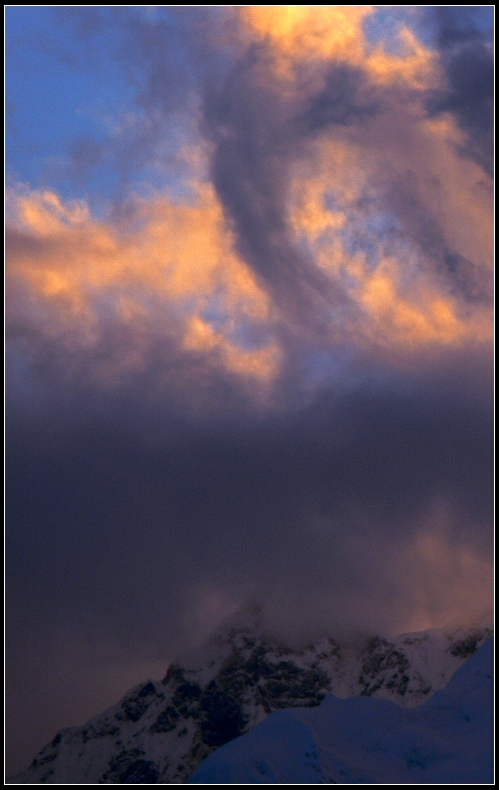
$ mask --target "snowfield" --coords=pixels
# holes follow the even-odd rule
[[[405,709],[392,702],[366,697],[341,700],[329,694],[321,705],[315,709],[296,708],[276,712],[249,733],[224,746],[207,759],[191,776],[189,783],[218,784],[227,783],[409,783],[490,784],[494,782],[493,755],[493,639],[489,641],[455,674],[446,688],[438,692],[426,703],[415,709]]]

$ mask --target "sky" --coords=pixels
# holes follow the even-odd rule
[[[492,622],[493,396],[493,14],[491,6],[425,7],[318,6],[94,7],[11,7],[6,8],[6,232],[7,748],[8,772],[23,770],[60,727],[76,725],[117,701],[130,686],[149,677],[161,678],[171,658],[209,633],[225,616],[248,602],[262,605],[267,630],[295,644],[324,633],[393,632]]]

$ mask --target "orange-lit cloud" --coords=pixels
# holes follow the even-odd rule
[[[210,356],[235,376],[270,383],[277,378],[286,357],[270,330],[277,314],[270,295],[235,250],[234,240],[225,223],[222,211],[211,186],[201,185],[195,202],[183,203],[159,196],[134,203],[129,228],[122,222],[93,218],[85,202],[64,203],[54,191],[20,193],[12,199],[16,240],[9,249],[8,281],[28,290],[31,302],[48,311],[43,330],[64,344],[85,348],[99,343],[101,313],[104,308],[116,324],[135,329],[136,347],[121,350],[120,362],[108,363],[107,379],[124,371],[146,367],[148,342],[144,328],[153,322],[157,331],[171,332],[173,320],[178,344],[185,352]],[[298,243],[305,239],[317,266],[361,308],[360,316],[346,314],[334,335],[356,347],[407,348],[434,344],[443,346],[490,339],[492,328],[490,306],[464,305],[418,262],[418,250],[409,244],[395,252],[387,252],[373,230],[365,242],[375,247],[380,257],[374,269],[365,251],[349,249],[343,234],[363,231],[363,226],[374,218],[355,208],[372,188],[374,164],[362,160],[363,146],[343,140],[319,142],[311,166],[302,161],[290,190],[290,219]],[[480,194],[477,167],[448,152],[438,126],[435,156],[427,161],[426,172],[432,172],[442,199],[437,204],[423,175],[417,177],[427,209],[433,211],[450,243],[460,252],[471,257],[475,270],[485,276],[490,257],[490,217],[485,195]],[[256,347],[246,346],[241,334],[245,323],[267,329],[267,340]],[[334,207],[327,207],[330,194],[334,196]],[[430,139],[427,126],[420,134]]]
[[[490,197],[490,184],[478,164],[460,155],[464,137],[450,117],[429,120],[416,110],[388,113],[372,120],[366,131],[359,134],[340,131],[317,140],[313,157],[297,166],[290,192],[290,220],[297,239],[307,244],[318,266],[344,288],[365,314],[366,323],[358,319],[344,328],[359,345],[369,342],[392,348],[423,346],[427,344],[456,345],[470,341],[491,341],[493,325],[491,293],[493,255],[493,209]],[[456,292],[442,274],[444,247],[467,262],[466,295]],[[402,234],[383,235],[383,224],[397,220],[397,213],[402,221]],[[401,184],[400,205],[394,204],[389,190]],[[410,191],[407,210],[403,205],[405,183]],[[439,239],[439,247],[432,246],[431,233]],[[399,130],[391,128],[394,121],[400,125]],[[428,227],[429,242],[423,242]]]
[[[268,41],[284,54],[299,58],[319,57],[327,59],[340,58],[361,60],[365,53],[365,45],[362,24],[363,20],[373,12],[373,7],[325,6],[288,6],[284,7],[262,6],[249,6],[240,9],[241,18],[251,31],[260,38]]]
[[[72,339],[84,347],[98,343],[102,313],[107,313],[114,323],[134,329],[139,339],[146,325],[155,325],[157,331],[172,332],[172,320],[184,350],[216,355],[220,364],[237,375],[267,382],[274,380],[279,368],[279,350],[274,341],[267,341],[255,348],[246,345],[242,333],[244,323],[260,325],[271,317],[268,295],[258,286],[252,273],[235,252],[220,209],[213,192],[209,187],[201,187],[194,203],[178,203],[164,197],[138,202],[132,209],[131,229],[122,223],[94,219],[84,203],[65,204],[54,192],[20,194],[14,198],[16,238],[10,250],[9,281],[27,289],[32,303],[42,305],[48,312],[46,331],[64,343],[70,328]],[[133,352],[129,347],[119,365],[125,369],[147,365],[145,339]]]
[[[399,24],[396,54],[368,40],[364,26],[376,7],[322,6],[246,7],[226,12],[239,20],[239,31],[270,46],[278,71],[267,70],[267,57],[239,88],[254,98],[253,113],[264,117],[250,137],[255,143],[254,163],[246,163],[247,145],[237,139],[246,120],[237,102],[224,120],[221,140],[234,140],[228,171],[221,174],[228,191],[242,190],[236,202],[244,223],[251,217],[246,239],[209,166],[220,138],[181,148],[176,157],[189,175],[190,199],[164,194],[130,198],[127,210],[102,218],[94,217],[85,201],[64,201],[56,191],[13,190],[9,212],[8,282],[29,295],[22,309],[38,314],[38,330],[71,349],[97,347],[109,322],[129,333],[106,377],[115,380],[124,370],[145,369],[152,337],[172,339],[179,353],[207,359],[237,379],[272,385],[286,369],[287,350],[277,330],[282,321],[299,324],[303,317],[287,314],[278,297],[309,288],[306,300],[293,293],[287,304],[313,314],[323,284],[332,286],[320,335],[309,343],[349,344],[350,348],[384,353],[489,342],[492,332],[491,293],[493,251],[491,182],[477,162],[462,154],[467,138],[451,112],[429,117],[423,91],[444,81],[437,58],[406,25]],[[335,82],[330,95],[326,74],[345,63],[357,71],[339,73],[339,80],[350,79],[375,97],[365,105],[347,104],[339,118],[319,115],[323,108],[344,100]],[[283,101],[267,119],[263,102],[274,95]],[[305,80],[294,70],[297,63],[313,67]],[[335,299],[344,295],[351,307],[337,312]],[[309,128],[295,119],[319,114]],[[445,276],[445,268],[462,267],[458,277]],[[247,251],[253,247],[260,249],[258,262]],[[270,93],[260,96],[262,81],[268,83]],[[286,142],[280,149],[274,138],[282,134]],[[318,272],[327,278],[309,285]],[[392,235],[382,229],[392,221]]]
[[[309,61],[313,62],[328,61],[342,62],[365,69],[376,83],[385,84],[401,81],[414,88],[426,87],[437,82],[435,54],[420,41],[409,27],[401,24],[398,34],[400,54],[393,54],[381,43],[374,46],[369,43],[364,28],[365,21],[377,11],[375,6],[289,6],[283,7],[261,6],[249,6],[240,9],[241,20],[252,35],[271,46],[277,73],[289,79],[293,77],[293,69],[298,64]]]

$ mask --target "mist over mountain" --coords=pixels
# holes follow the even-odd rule
[[[457,671],[444,689],[436,692],[429,701],[411,711],[375,698],[339,699],[331,694],[315,709],[294,708],[276,712],[249,733],[223,746],[201,764],[188,781],[193,784],[272,784],[311,783],[492,784],[494,780],[494,650],[491,638]]]
[[[33,761],[26,772],[10,779],[14,783],[184,783],[209,755],[236,738],[244,752],[244,736],[276,710],[319,706],[330,693],[336,698],[375,697],[409,709],[425,705],[449,680],[490,635],[489,629],[420,632],[392,638],[358,638],[350,642],[329,637],[300,648],[293,648],[264,635],[261,609],[251,607],[230,617],[210,639],[171,663],[162,682],[149,680],[132,689],[113,707],[79,727],[61,730]],[[214,777],[226,758],[224,752],[219,763],[207,762],[206,776]],[[350,718],[362,720],[364,708],[362,704]],[[386,727],[393,726],[389,714]],[[224,767],[221,776],[230,776]],[[284,739],[288,729],[284,719]]]

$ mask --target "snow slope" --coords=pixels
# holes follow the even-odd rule
[[[292,707],[318,706],[330,691],[339,697],[374,696],[395,700],[406,707],[418,705],[447,683],[450,677],[491,633],[486,629],[447,633],[442,630],[389,638],[372,638],[354,644],[326,638],[299,650],[283,645],[262,635],[260,611],[254,609],[242,612],[228,621],[214,637],[196,650],[183,656],[170,666],[163,682],[148,680],[128,692],[121,701],[83,726],[61,730],[39,754],[25,772],[9,779],[10,783],[183,783],[207,756],[222,746],[249,731],[274,711]]]
[[[217,784],[228,783],[465,783],[483,784],[493,783],[493,639],[489,641],[455,674],[446,688],[436,693],[428,702],[415,709],[405,709],[388,701],[365,697],[340,699],[329,694],[319,708],[312,709],[296,708],[275,712],[250,732],[217,750],[191,776],[189,783]]]

